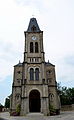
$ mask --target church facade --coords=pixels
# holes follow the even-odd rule
[[[14,67],[14,74],[12,88],[11,102],[10,107],[10,111],[15,113],[17,105],[21,104],[21,109],[20,113],[21,115],[25,115],[29,113],[30,112],[40,112],[44,114],[45,115],[49,115],[50,113],[50,105],[57,111],[59,111],[60,106],[59,105],[59,99],[57,91],[57,87],[55,71],[55,65],[51,64],[48,60],[48,62],[45,62],[45,55],[43,45],[43,31],[41,31],[37,22],[36,18],[31,18],[29,24],[27,31],[24,32],[25,36],[24,58],[23,63],[20,63],[20,62],[16,65]]]

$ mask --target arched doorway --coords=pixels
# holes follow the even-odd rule
[[[32,90],[29,95],[29,111],[32,112],[40,112],[40,108],[41,104],[40,99],[40,92],[37,90]]]

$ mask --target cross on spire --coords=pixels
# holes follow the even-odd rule
[[[32,15],[33,19],[35,15],[33,13]]]

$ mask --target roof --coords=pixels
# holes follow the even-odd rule
[[[49,62],[45,62],[46,65],[51,66],[56,66],[54,65]]]
[[[37,22],[36,18],[31,18],[29,24],[27,31],[28,32],[40,32],[41,31]]]
[[[18,66],[21,67],[22,66],[22,62],[21,64],[19,60],[19,63],[15,65],[14,66],[14,67]]]

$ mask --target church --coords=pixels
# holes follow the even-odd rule
[[[19,63],[14,66],[14,73],[13,78],[12,91],[10,103],[10,111],[15,113],[17,105],[20,105],[21,107],[20,111],[20,115],[24,115],[23,116],[31,112],[39,112],[44,114],[45,115],[50,115],[50,105],[55,109],[56,113],[59,112],[60,109],[59,98],[57,91],[57,85],[55,71],[55,65],[54,65],[48,61],[47,63],[45,60],[45,54],[43,44],[43,31],[41,31],[36,19],[37,18],[31,18],[29,23],[27,31],[24,32],[25,37],[24,48],[24,59],[22,63],[19,62]]]

